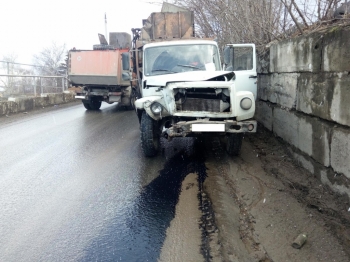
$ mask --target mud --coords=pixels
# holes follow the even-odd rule
[[[241,155],[237,157],[230,157],[226,155],[219,140],[211,140],[207,145],[207,177],[204,183],[204,190],[210,198],[215,215],[215,223],[218,229],[221,261],[350,261],[350,222],[349,201],[346,197],[337,195],[325,186],[314,176],[302,168],[296,165],[288,154],[288,146],[261,127],[257,134],[245,137]],[[292,243],[300,233],[305,233],[309,236],[304,246],[300,249],[293,248]]]
[[[241,155],[237,157],[230,157],[225,153],[223,145],[219,139],[206,139],[203,143],[201,150],[205,155],[206,179],[198,179],[198,183],[191,182],[197,189],[193,191],[193,187],[184,194],[184,189],[189,182],[184,181],[176,213],[183,217],[196,217],[196,223],[182,222],[176,222],[177,214],[171,225],[177,224],[177,233],[169,234],[173,229],[169,228],[167,232],[167,238],[177,238],[182,240],[181,245],[174,243],[173,248],[177,246],[190,247],[197,261],[237,261],[241,262],[266,261],[350,261],[350,204],[347,197],[336,194],[322,184],[319,179],[297,165],[289,154],[288,146],[261,127],[257,134],[246,136],[244,140]],[[301,234],[307,234],[306,243],[299,249],[292,247],[293,241]],[[195,228],[196,233],[187,235],[188,225]],[[201,230],[200,246],[198,248],[198,229]],[[197,201],[198,208],[193,207],[193,198]],[[187,257],[181,257],[183,261],[194,261]],[[181,203],[189,203],[191,208],[187,207]],[[170,254],[182,254],[178,251]],[[161,255],[161,261],[166,261]],[[163,247],[162,252],[167,249]]]

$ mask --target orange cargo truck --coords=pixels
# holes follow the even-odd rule
[[[118,102],[120,105],[130,107],[131,105],[130,99],[131,93],[130,81],[131,79],[130,72],[129,55],[131,39],[130,35],[126,33],[110,33],[110,44],[108,45],[105,40],[99,45],[94,45],[92,50],[79,50],[73,49],[69,51],[69,55],[68,78],[72,86],[80,86],[82,91],[75,96],[76,99],[80,99],[87,110],[98,110],[103,102],[111,103]],[[100,39],[105,37],[99,35]]]

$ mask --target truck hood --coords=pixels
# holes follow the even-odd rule
[[[148,86],[165,86],[168,84],[166,83],[175,82],[182,82],[205,81],[229,81],[234,78],[235,75],[233,71],[189,71],[191,72],[186,72],[171,74],[159,75],[155,76],[147,77],[146,84]]]

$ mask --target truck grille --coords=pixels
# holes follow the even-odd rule
[[[218,99],[206,99],[192,98],[188,98],[181,104],[177,104],[177,111],[199,111],[216,112],[220,112],[220,100]]]
[[[219,92],[213,88],[194,88],[190,89],[175,89],[176,95],[175,94],[176,110],[177,112],[186,111],[194,111],[217,112],[226,112],[230,111],[230,97],[225,95],[223,92]]]

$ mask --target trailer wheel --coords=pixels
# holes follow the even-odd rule
[[[158,132],[157,123],[157,122],[150,117],[146,112],[147,111],[143,111],[141,118],[140,128],[141,134],[141,145],[145,156],[147,157],[151,157],[155,156],[158,152],[160,145],[160,137]]]
[[[232,156],[236,156],[240,154],[243,137],[243,133],[237,133],[233,134],[228,134],[226,137],[226,150],[228,154]]]
[[[87,110],[96,110],[100,109],[102,103],[103,102],[99,101],[93,99],[89,101],[88,100],[82,101],[84,106]]]
[[[101,106],[102,102],[100,101],[99,101],[92,99],[90,102],[91,111],[92,110],[99,110]]]

